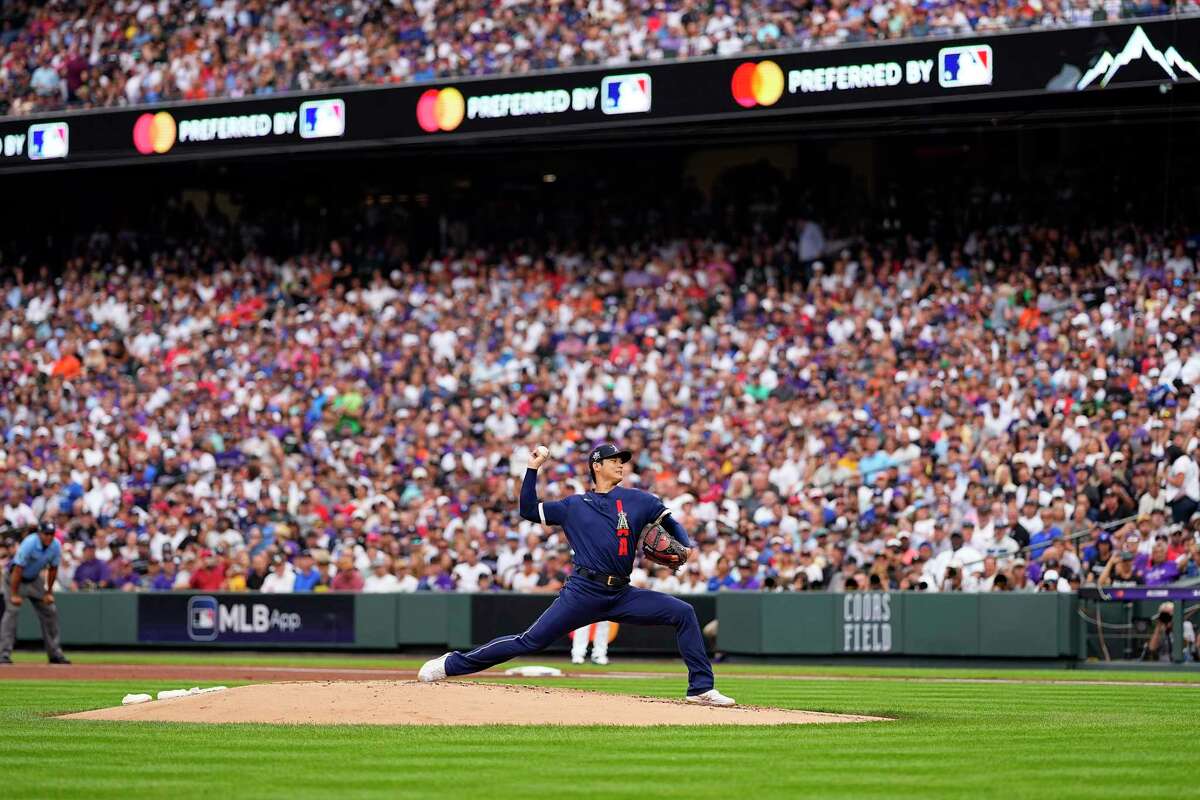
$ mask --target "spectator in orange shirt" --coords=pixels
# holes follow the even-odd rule
[[[63,354],[54,364],[51,373],[52,376],[70,380],[76,379],[81,375],[82,369],[82,365],[80,360],[72,349],[66,349]]]

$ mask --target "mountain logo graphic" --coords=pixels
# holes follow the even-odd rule
[[[1165,52],[1158,50],[1151,41],[1141,26],[1137,26],[1121,51],[1114,56],[1111,52],[1105,51],[1091,68],[1081,77],[1076,86],[1076,90],[1084,90],[1100,77],[1099,86],[1106,87],[1120,69],[1134,61],[1147,57],[1161,68],[1173,82],[1180,80],[1179,72],[1188,74],[1195,80],[1200,81],[1200,71],[1190,62],[1183,58],[1173,46],[1168,47]]]

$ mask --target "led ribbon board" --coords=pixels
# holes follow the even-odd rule
[[[609,69],[570,70],[509,77],[466,78],[431,84],[350,88],[299,95],[153,105],[135,109],[109,109],[0,120],[0,173],[119,163],[160,163],[166,161],[435,143],[469,139],[502,139],[537,134],[609,129],[617,132],[670,123],[737,122],[751,127],[759,120],[817,112],[1040,95],[1110,92],[1119,87],[1200,82],[1200,17],[994,34],[957,40],[913,40],[828,49],[763,53],[753,58],[701,59]]]

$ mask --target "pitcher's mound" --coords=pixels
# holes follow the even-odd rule
[[[219,692],[64,715],[65,719],[223,723],[429,725],[553,724],[566,725],[695,725],[718,724],[751,725],[798,724],[878,721],[882,718],[746,707],[722,708],[695,706],[676,701],[614,695],[567,689],[458,682],[423,684],[414,681],[372,682],[302,682],[250,685]]]

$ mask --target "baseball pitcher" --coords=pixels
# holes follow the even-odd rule
[[[520,656],[538,652],[573,630],[603,620],[644,625],[670,625],[675,628],[679,650],[689,672],[686,701],[704,705],[733,706],[736,702],[718,692],[694,608],[676,597],[629,586],[639,531],[646,531],[642,551],[657,561],[677,568],[686,562],[691,543],[687,535],[659,498],[644,491],[620,487],[632,454],[607,443],[596,447],[588,457],[593,489],[557,502],[539,502],[537,494],[537,473],[550,455],[546,447],[536,447],[523,480],[519,514],[529,521],[562,526],[573,551],[574,572],[551,606],[522,634],[500,637],[469,652],[452,652],[427,662],[418,673],[424,683],[474,673]]]

